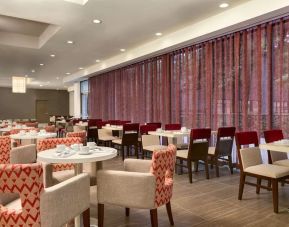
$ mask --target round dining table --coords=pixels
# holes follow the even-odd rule
[[[47,132],[43,133],[37,133],[33,134],[31,133],[27,133],[21,134],[23,133],[14,134],[10,135],[10,138],[13,139],[22,141],[23,140],[32,140],[35,145],[37,140],[37,139],[41,139],[52,138],[57,137],[57,133],[52,133]]]
[[[117,156],[117,150],[113,148],[107,147],[102,147],[96,146],[94,147],[89,149],[89,152],[73,151],[75,150],[69,149],[66,155],[64,151],[62,152],[58,152],[57,148],[45,150],[37,153],[37,161],[48,163],[74,163],[75,165],[75,175],[79,174],[83,172],[83,163],[98,162],[104,161],[110,159],[111,159]],[[80,227],[80,216],[79,216],[75,218],[75,227]]]

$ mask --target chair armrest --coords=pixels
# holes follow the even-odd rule
[[[53,168],[52,164],[41,162],[43,170],[43,183],[45,188],[47,188],[53,186],[54,182],[53,181]]]
[[[131,159],[130,159],[125,159],[124,162],[124,167],[125,171],[132,172],[149,173],[152,161],[150,160]]]
[[[154,208],[155,193],[156,187],[156,180],[154,175],[150,173],[143,173],[120,171],[106,170],[98,171],[97,176],[98,185],[97,192],[98,203],[105,204],[112,204],[127,207],[150,209]]]
[[[85,173],[78,175],[56,185],[45,189],[41,196],[40,203],[41,226],[49,227],[62,226],[67,223],[76,216],[80,214],[84,211],[89,208],[90,199],[90,195],[89,176]]]
[[[12,148],[10,154],[10,163],[13,164],[20,164],[35,163],[36,161],[36,145],[34,144],[29,144],[31,145],[19,146],[21,147]]]

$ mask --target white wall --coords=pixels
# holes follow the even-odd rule
[[[74,91],[73,90],[69,92],[69,114],[70,116],[74,116]]]
[[[80,94],[80,82],[75,82],[73,86],[74,94],[74,117],[76,118],[80,118],[81,116],[81,104],[80,97],[81,99]]]

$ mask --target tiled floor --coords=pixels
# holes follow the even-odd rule
[[[187,174],[179,175],[175,175],[173,198],[171,202],[173,215],[176,227],[182,227],[197,226],[201,227],[214,226],[261,226],[274,226],[279,227],[289,226],[289,191],[289,185],[282,187],[280,185],[279,194],[279,214],[273,213],[272,200],[271,192],[263,189],[258,196],[255,192],[255,188],[246,184],[242,201],[237,200],[239,177],[238,171],[231,175],[226,167],[222,167],[220,173],[222,177],[216,178],[213,168],[210,173],[211,179],[206,181],[204,170],[198,173],[193,175],[193,184],[189,184]],[[105,221],[104,223],[106,227],[122,227],[126,226],[133,227],[141,227],[150,226],[150,218],[148,210],[131,209],[130,217],[126,218],[124,208],[110,205],[105,205]],[[97,210],[96,187],[91,187],[91,224],[97,224]],[[170,226],[166,212],[165,206],[158,209],[159,227],[165,227]],[[104,169],[114,169],[121,170],[123,161],[119,158],[104,162]]]

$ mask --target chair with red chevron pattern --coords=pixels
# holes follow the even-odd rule
[[[82,139],[81,143],[86,144],[87,138],[86,136],[87,132],[85,131],[80,131],[76,132],[68,132],[66,135],[66,137],[80,137]]]
[[[11,144],[11,140],[9,136],[0,136],[0,164],[6,164],[10,163],[10,156]]]
[[[51,187],[48,189],[43,189],[43,172],[42,165],[38,163],[34,164],[0,164],[0,226],[19,226],[48,227],[63,226],[76,216],[83,213],[83,221],[84,227],[88,227],[90,223],[89,218],[89,177],[85,174],[78,175],[59,185]],[[15,193],[19,194],[20,198],[10,197],[11,193]],[[7,199],[1,199],[4,195]]]
[[[128,159],[124,159],[124,167],[125,171],[104,170],[98,171],[97,178],[98,183],[97,187],[98,211],[98,227],[104,227],[104,204],[110,204],[126,207],[126,216],[129,216],[130,208],[146,209],[150,209],[151,225],[154,227],[158,227],[157,208],[163,205],[166,205],[167,212],[171,226],[174,225],[171,208],[170,201],[172,197],[173,185],[173,179],[176,157],[176,147],[170,144],[167,148],[153,151],[152,160]]]
[[[51,165],[49,164],[45,165],[45,187],[48,187],[63,181],[74,176],[74,165],[69,163],[65,164],[55,164]],[[78,144],[82,143],[82,138],[78,137],[69,137],[67,138],[51,138],[39,140],[37,143],[37,152],[40,152],[45,150],[50,149],[56,148],[57,145],[62,144],[63,144],[67,146],[71,146],[73,144]]]

